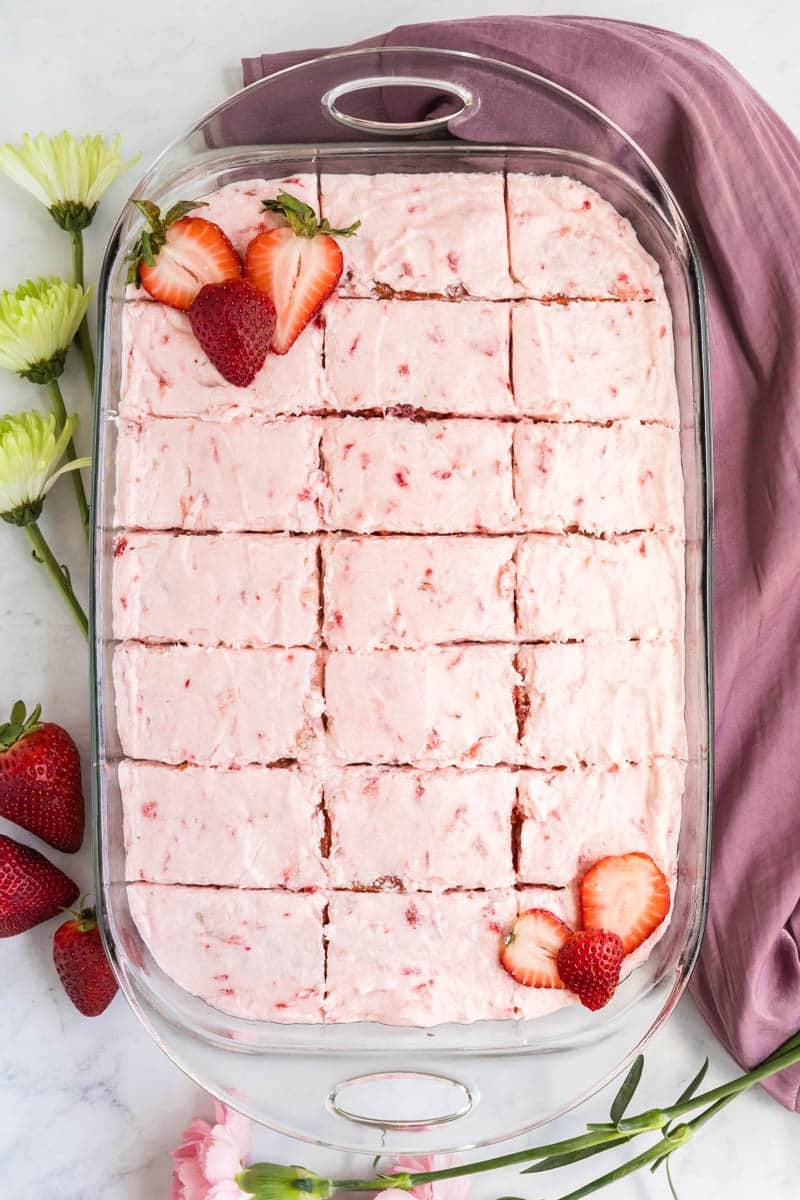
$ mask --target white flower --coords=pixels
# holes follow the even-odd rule
[[[66,353],[86,312],[90,296],[90,289],[53,277],[27,281],[15,290],[0,293],[0,367],[14,372],[37,383],[46,383],[62,374]]]
[[[77,424],[77,416],[68,417],[61,432],[56,437],[56,418],[52,415],[43,415],[36,410],[0,418],[0,517],[13,524],[24,525],[36,520],[40,514],[45,496],[62,473],[88,466],[90,459],[74,460],[56,469]]]
[[[35,138],[25,133],[19,146],[8,144],[0,146],[0,171],[27,190],[46,206],[61,227],[70,231],[83,229],[90,224],[100,198],[111,184],[138,160],[139,155],[123,163],[120,153],[121,138],[117,136],[108,143],[100,136],[86,136],[78,140],[66,130],[53,137],[40,132]]]

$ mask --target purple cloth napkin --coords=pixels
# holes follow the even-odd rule
[[[669,180],[698,240],[708,289],[714,419],[715,545],[716,800],[710,913],[706,935],[692,985],[695,998],[714,1032],[743,1066],[752,1066],[800,1028],[800,573],[800,144],[781,120],[724,59],[704,45],[655,28],[621,22],[576,18],[491,17],[483,19],[402,27],[362,45],[428,46],[477,52],[536,70],[591,100],[636,139]],[[246,83],[320,52],[263,55],[243,62]],[[766,1086],[787,1107],[800,1110],[800,1066],[768,1081]]]

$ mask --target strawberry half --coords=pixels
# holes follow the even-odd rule
[[[118,985],[104,950],[93,908],[82,908],[57,929],[54,936],[53,951],[54,964],[65,991],[81,1013],[86,1016],[97,1016],[106,1009],[118,990]]]
[[[54,916],[77,899],[79,890],[76,884],[37,851],[0,834],[0,937],[12,936],[21,933]]]
[[[19,701],[12,708],[9,721],[0,727],[0,815],[31,832],[58,850],[70,853],[80,849],[84,831],[84,800],[82,792],[79,753],[70,735],[58,725],[40,722],[41,707],[37,705],[28,717],[23,702]]]
[[[272,340],[276,322],[275,308],[270,298],[242,279],[203,286],[189,310],[189,317],[193,333],[208,357],[223,377],[234,385],[242,387],[249,385],[263,364]]]
[[[280,192],[277,199],[262,202],[265,209],[282,215],[288,224],[258,234],[248,245],[245,257],[245,277],[258,289],[270,297],[277,312],[277,323],[271,349],[278,354],[285,354],[334,290],[342,274],[343,254],[334,237],[351,237],[360,225],[359,221],[344,229],[332,229],[326,218],[319,222],[312,208],[286,192]]]
[[[625,955],[629,954],[644,942],[662,922],[669,912],[671,900],[668,881],[651,857],[643,853],[630,853],[620,856],[608,856],[598,861],[583,877],[580,887],[580,899],[583,928],[589,930],[607,930],[618,934],[622,940]]]
[[[219,226],[200,217],[186,215],[204,203],[195,201],[181,201],[170,208],[163,218],[157,205],[145,200],[131,201],[144,214],[146,226],[129,258],[128,282],[143,286],[153,298],[176,309],[188,310],[203,285],[239,278],[242,274],[241,260],[225,233]]]
[[[560,977],[557,965],[557,956],[561,947],[572,934],[572,930],[547,909],[530,909],[520,914],[504,940],[500,953],[500,963],[515,980],[525,986],[544,988],[563,988],[564,984]]]
[[[594,1012],[607,1004],[614,995],[619,979],[624,953],[622,940],[617,934],[598,929],[573,933],[560,948],[557,958],[557,968],[564,985],[577,995],[583,1005]]]

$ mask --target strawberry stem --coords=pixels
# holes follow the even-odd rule
[[[311,207],[289,193],[281,190],[275,200],[266,200],[262,202],[265,211],[277,213],[285,218],[291,229],[297,236],[311,238],[320,235],[347,237],[354,236],[361,223],[359,219],[346,228],[332,228],[326,217],[319,220]]]

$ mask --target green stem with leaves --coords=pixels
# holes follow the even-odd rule
[[[85,314],[80,324],[75,340],[79,347],[93,400],[95,384],[95,362],[88,322]],[[70,234],[72,245],[73,282],[84,288],[84,250],[83,233],[81,229],[73,229]]]
[[[89,538],[89,507],[80,471],[76,470],[72,474],[72,484],[81,521],[87,543]],[[58,379],[52,379],[46,385],[50,399],[51,407],[56,418],[58,434],[63,428],[68,416]],[[77,452],[72,437],[67,445],[67,456],[69,460],[77,459]]]
[[[72,588],[71,583],[53,554],[36,521],[28,523],[24,527],[27,535],[32,546],[35,557],[44,567],[58,588],[81,629],[84,635],[88,639],[88,619]]]

